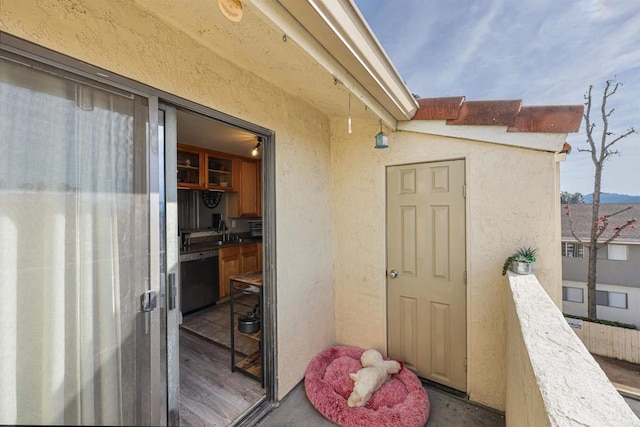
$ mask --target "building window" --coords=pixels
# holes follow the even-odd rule
[[[582,288],[571,287],[563,286],[562,289],[563,296],[562,297],[563,301],[582,303],[584,302],[583,292]]]
[[[577,243],[566,242],[562,242],[562,255],[565,257],[571,257],[584,258],[584,245]]]
[[[596,293],[596,305],[607,306],[617,308],[627,309],[628,307],[627,294],[625,293],[602,291],[597,290]]]
[[[610,244],[608,246],[608,259],[612,260],[616,260],[627,261],[628,259],[628,245]]]

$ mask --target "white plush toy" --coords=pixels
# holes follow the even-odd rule
[[[401,362],[390,360],[385,361],[380,353],[375,349],[371,349],[364,352],[361,356],[361,364],[364,367],[354,374],[350,374],[350,378],[354,380],[354,388],[347,402],[349,407],[356,407],[363,406],[370,399],[371,395],[383,385],[386,381],[390,379],[391,374],[397,374],[402,368]]]

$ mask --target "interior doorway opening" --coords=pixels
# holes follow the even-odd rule
[[[223,122],[185,108],[166,106],[164,133],[166,154],[167,200],[175,198],[175,210],[167,209],[168,223],[174,221],[177,233],[176,276],[179,309],[177,317],[167,316],[168,357],[168,361],[169,401],[179,404],[179,425],[229,425],[246,416],[262,402],[271,398],[272,372],[269,368],[269,360],[273,360],[273,348],[265,334],[271,327],[270,315],[264,310],[268,281],[262,281],[264,251],[262,230],[263,190],[263,154],[270,141],[269,136]],[[171,368],[177,365],[180,373],[173,388]],[[242,280],[251,275],[256,282],[247,286]]]

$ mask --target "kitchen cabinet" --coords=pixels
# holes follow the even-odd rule
[[[249,244],[241,246],[241,273],[246,273],[256,271],[261,269],[259,253],[258,243]]]
[[[204,171],[204,154],[201,150],[196,148],[178,144],[177,153],[177,184],[178,188],[185,188],[192,189],[203,188],[205,180]]]
[[[230,290],[229,286],[231,277],[235,276],[241,273],[241,260],[242,246],[232,246],[234,247],[222,248],[219,251],[219,293],[220,299],[227,298],[230,294]]]
[[[261,163],[254,160],[186,145],[178,144],[177,159],[177,180],[178,188],[187,189],[219,190],[227,193],[227,216],[232,218],[245,217],[261,217],[262,201]]]
[[[178,188],[193,189],[219,190],[229,192],[239,190],[240,186],[242,167],[240,158],[229,154],[217,152],[197,147],[182,144],[178,144],[177,151],[177,176]]]
[[[257,167],[257,185],[256,196],[257,210],[258,216],[261,217],[262,215],[262,165],[261,161],[256,163]]]
[[[207,152],[206,155],[207,162],[206,185],[207,189],[216,189],[224,191],[233,191],[238,189],[238,186],[240,170],[240,160],[236,158],[227,157],[217,153]]]
[[[242,245],[223,248],[219,249],[219,293],[220,299],[229,297],[230,293],[229,285],[231,277],[241,274],[253,272],[262,269],[262,243],[250,243]]]
[[[261,217],[261,212],[262,208],[261,203],[262,184],[261,181],[261,166],[259,162],[251,160],[240,159],[238,164],[239,170],[239,186],[235,188],[238,192],[227,194],[227,213],[229,217]]]

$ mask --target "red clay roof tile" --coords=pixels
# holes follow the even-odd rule
[[[516,124],[508,129],[508,132],[536,132],[559,133],[565,133],[578,132],[582,118],[584,105],[568,105],[566,106],[526,106],[522,107],[517,118]]]
[[[429,98],[421,98],[417,100],[419,108],[412,120],[446,120],[447,125],[471,125],[508,126],[507,132],[567,133],[579,131],[584,107],[580,105],[540,106],[521,106],[522,100],[466,101],[462,95],[455,97]]]
[[[447,120],[447,125],[482,125],[511,126],[515,124],[520,110],[521,100],[499,100],[497,101],[467,101],[463,103],[457,118]]]
[[[463,103],[465,98],[461,95],[456,97],[428,98],[421,98],[417,100],[419,108],[412,120],[437,120],[454,119],[458,117],[461,106]]]

